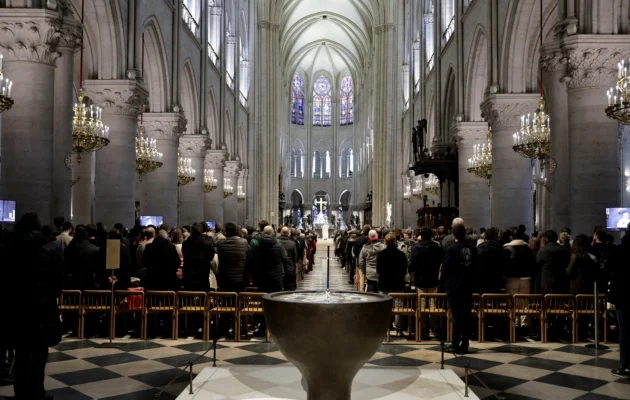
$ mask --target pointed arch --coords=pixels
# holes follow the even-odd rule
[[[147,17],[143,25],[144,49],[144,67],[143,78],[147,86],[149,92],[148,107],[146,111],[153,112],[166,112],[171,104],[170,99],[170,76],[166,52],[161,28],[155,14]]]
[[[441,119],[443,125],[441,128],[441,132],[449,132],[450,129],[454,121],[455,114],[457,113],[456,106],[456,96],[455,87],[456,83],[454,70],[452,66],[449,66],[447,77],[445,89],[443,93],[445,94],[444,98],[444,102],[442,106],[443,114]]]
[[[482,121],[480,104],[482,103],[485,97],[485,92],[489,83],[488,74],[489,56],[487,34],[484,27],[479,23],[475,29],[471,48],[467,62],[467,69],[465,86],[466,88],[465,99],[467,119],[470,121]]]
[[[332,96],[333,84],[329,74],[327,73],[318,72],[315,76],[318,76],[314,80],[312,89],[313,99],[313,105],[312,122],[313,126],[321,126],[325,127],[331,125],[332,115]]]
[[[219,129],[218,128],[218,117],[215,92],[213,87],[210,87],[207,95],[208,97],[208,102],[207,100],[208,108],[206,125],[209,131],[209,136],[212,142],[213,149],[218,149],[220,145],[220,140],[218,136]]]
[[[197,86],[195,80],[194,71],[190,59],[186,59],[184,63],[183,73],[181,77],[181,82],[180,86],[181,90],[181,99],[183,111],[188,121],[186,130],[186,134],[197,134],[199,126],[198,104]]]
[[[226,122],[224,125],[224,132],[225,142],[226,148],[231,157],[235,154],[233,135],[232,117],[230,109],[227,109],[225,113]]]
[[[241,160],[246,159],[247,151],[246,144],[245,131],[245,127],[243,123],[241,123],[237,132],[237,153],[241,158]]]

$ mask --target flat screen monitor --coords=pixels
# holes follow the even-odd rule
[[[606,229],[618,231],[626,229],[630,223],[630,208],[606,208]]]
[[[142,226],[155,225],[153,226],[159,227],[163,222],[163,217],[161,216],[141,216],[140,219],[140,223]]]
[[[207,221],[207,223],[210,229],[214,230],[216,226],[216,222]]]
[[[5,224],[14,224],[16,219],[16,201],[12,200],[0,200],[0,223]]]

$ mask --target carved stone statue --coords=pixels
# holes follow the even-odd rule
[[[387,208],[387,212],[386,223],[387,227],[390,227],[392,222],[391,218],[392,214],[392,205],[391,203],[387,203],[386,208]]]

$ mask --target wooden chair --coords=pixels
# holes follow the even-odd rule
[[[112,327],[113,338],[115,337],[116,331],[116,317],[121,314],[134,313],[139,313],[140,317],[140,337],[144,339],[144,316],[145,312],[144,293],[143,291],[127,290],[115,290],[114,307],[114,317]]]
[[[575,313],[573,321],[573,331],[574,343],[579,342],[579,332],[578,325],[580,316],[589,316],[589,321],[593,322],[595,312],[594,295],[578,294],[580,295],[576,295],[576,302]],[[604,337],[604,343],[607,343],[607,303],[606,296],[603,294],[599,294],[599,315],[604,319],[603,329]],[[600,319],[598,317],[598,324]]]
[[[59,300],[59,304],[60,314],[63,316],[64,313],[76,313],[77,317],[77,338],[81,339],[83,338],[82,325],[82,292],[79,290],[63,290]]]
[[[515,342],[512,327],[514,323],[513,319],[514,309],[514,300],[511,294],[483,294],[480,307],[479,314],[481,329],[479,341],[484,343],[485,339],[485,319],[487,316],[498,317],[503,317],[507,319],[509,324],[510,342]]]
[[[482,294],[474,293],[472,297],[472,303],[471,318],[477,318],[477,326],[478,328],[477,339],[480,340],[482,333],[480,311],[482,300]],[[452,323],[450,327],[451,331],[451,337],[452,335]]]
[[[207,296],[207,303],[206,308],[208,311],[208,324],[214,316],[217,330],[219,327],[219,319],[222,314],[231,315],[234,319],[234,340],[239,341],[239,319],[238,294],[233,292],[210,292]]]
[[[177,309],[178,319],[180,315],[184,315],[185,319],[185,331],[188,331],[188,315],[193,314],[201,315],[203,319],[202,335],[204,341],[209,339],[208,320],[208,315],[206,307],[206,302],[207,294],[204,292],[178,291],[177,294]]]
[[[85,290],[82,294],[82,303],[80,320],[81,324],[80,330],[83,337],[85,330],[85,319],[88,314],[99,313],[108,313],[108,321],[110,318],[109,312],[111,311],[111,290]],[[110,323],[110,327],[109,337],[113,339],[112,327]]]
[[[392,314],[394,316],[408,316],[408,328],[411,336],[412,322],[414,317],[417,317],[417,312],[418,296],[414,293],[388,293],[394,299],[393,303]],[[387,341],[390,342],[390,329],[387,329]],[[418,341],[418,332],[416,329],[416,341]]]
[[[548,324],[550,316],[558,316],[572,319],[572,333],[573,343],[575,340],[574,326],[573,322],[575,318],[575,298],[573,295],[561,294],[545,294],[544,313],[545,327],[544,332],[543,343],[548,342]]]
[[[421,293],[418,296],[417,310],[418,308],[416,329],[418,336],[418,342],[422,342],[422,316],[427,315],[447,318],[446,319],[446,341],[452,341],[451,320],[451,315],[448,309],[447,302],[447,296],[443,293]]]
[[[541,342],[543,337],[543,333],[545,328],[544,317],[544,304],[545,306],[544,296],[539,294],[514,294],[514,319],[524,315],[527,316],[539,318],[541,333]],[[516,338],[516,325],[512,323],[513,337]]]
[[[244,316],[246,320],[245,325],[246,333],[247,335],[247,319],[251,317],[253,322],[253,315],[260,315],[264,316],[264,311],[262,297],[265,293],[241,292],[238,296],[238,320],[239,318],[237,340],[240,340],[241,328],[241,320]],[[269,341],[269,332],[267,329],[265,337],[266,337],[266,341]]]
[[[148,318],[150,314],[170,314],[172,321],[172,337],[175,341],[178,336],[177,306],[176,292],[172,291],[147,291],[145,294],[145,312],[143,321],[144,327],[143,326],[144,338],[145,340],[147,338]]]

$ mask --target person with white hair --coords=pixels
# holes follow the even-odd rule
[[[451,227],[451,233],[444,238],[441,243],[443,251],[446,252],[449,246],[455,243],[455,239],[452,232],[455,226],[465,226],[463,218],[458,217],[453,219]],[[465,240],[466,242],[476,248],[476,241],[471,235],[466,235]]]
[[[374,230],[370,230],[368,233],[368,242],[362,249],[359,256],[359,268],[365,277],[367,284],[367,292],[378,293],[378,275],[376,267],[377,257],[378,253],[384,249],[385,245],[379,241],[378,233]]]
[[[246,265],[248,270],[252,272],[254,284],[261,292],[269,293],[283,291],[283,280],[288,267],[288,259],[285,251],[281,243],[277,241],[274,228],[270,225],[263,227],[263,232],[259,239],[255,239],[257,243],[249,248]]]

